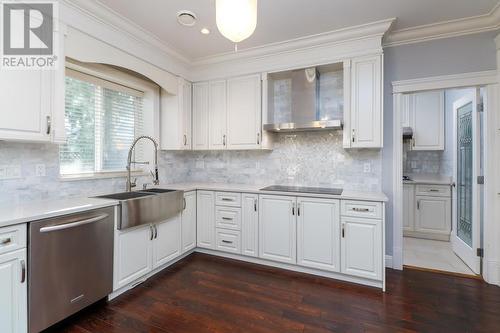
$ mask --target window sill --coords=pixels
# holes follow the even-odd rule
[[[108,172],[88,173],[76,174],[60,175],[59,180],[64,182],[68,181],[98,180],[96,179],[124,178],[128,176],[126,171],[115,171],[113,172]],[[141,171],[132,171],[131,174],[133,177],[144,176],[148,175],[148,173],[144,171],[140,170]]]

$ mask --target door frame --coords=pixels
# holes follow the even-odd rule
[[[485,248],[483,262],[491,261],[496,263],[498,259],[496,253],[488,250],[488,244],[500,243],[500,239],[494,225],[495,215],[494,204],[496,193],[495,168],[496,152],[494,151],[497,120],[495,116],[498,106],[496,101],[499,94],[497,70],[467,73],[452,75],[440,76],[392,82],[393,92],[393,107],[392,186],[393,198],[392,202],[393,226],[393,268],[399,270],[403,269],[403,183],[402,179],[403,173],[403,150],[401,121],[404,102],[404,94],[421,91],[441,89],[448,89],[481,86],[485,87],[486,96],[484,100],[485,107],[484,122],[485,126],[484,131],[484,160],[488,161],[484,166],[484,175],[487,180],[484,186],[484,240]],[[496,264],[490,269],[486,263],[483,269],[483,278],[490,283],[500,284],[500,272]]]

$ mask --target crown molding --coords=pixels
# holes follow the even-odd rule
[[[279,42],[267,44],[261,46],[240,50],[237,52],[229,52],[196,59],[191,62],[194,67],[203,66],[238,60],[259,58],[282,53],[328,45],[350,41],[378,37],[382,38],[384,34],[388,31],[396,19],[391,18],[383,20],[351,27],[344,28],[332,31],[297,38]]]
[[[482,15],[475,16],[424,25],[393,31],[386,36],[384,40],[384,47],[389,47],[407,44],[418,43],[438,39],[454,37],[471,34],[496,30],[500,28],[500,1],[489,13]]]
[[[124,17],[97,0],[60,0],[61,4],[69,9],[80,13],[97,24],[103,26],[121,34],[139,44],[156,52],[160,51],[167,61],[171,61],[179,66],[187,69],[191,63],[190,59],[162,41],[155,35],[139,26],[132,21]],[[75,25],[75,22],[68,21],[67,24],[87,34],[88,32]],[[110,44],[109,40],[103,41]]]

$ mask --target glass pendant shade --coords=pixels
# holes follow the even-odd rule
[[[216,0],[216,23],[219,30],[223,36],[235,43],[240,42],[252,35],[256,27],[257,21],[257,0]]]

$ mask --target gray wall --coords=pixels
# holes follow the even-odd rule
[[[384,139],[382,175],[383,179],[383,190],[388,196],[390,200],[387,206],[386,243],[387,254],[392,254],[393,239],[392,234],[392,158],[393,140],[392,136],[393,116],[392,82],[402,80],[479,71],[492,70],[496,69],[496,49],[494,39],[498,32],[486,32],[483,33],[437,40],[415,44],[403,45],[384,49]]]

